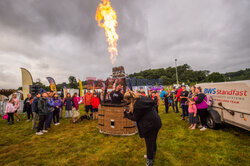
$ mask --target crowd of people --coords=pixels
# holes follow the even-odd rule
[[[51,92],[45,92],[41,93],[37,93],[33,99],[30,93],[27,97],[24,101],[23,112],[27,112],[27,121],[31,121],[33,118],[33,129],[37,129],[37,134],[41,135],[49,130],[53,121],[55,126],[60,125],[60,120],[62,117],[62,113],[65,109],[65,118],[72,118],[74,123],[78,123],[78,117],[80,116],[79,109],[79,105],[77,97],[77,92],[72,96],[68,93],[65,98],[60,98],[57,93]],[[149,90],[148,95],[141,89],[136,92],[142,95],[150,97],[154,101],[156,113],[158,111],[158,107],[162,98],[165,108],[165,113],[169,113],[169,108],[172,108],[173,112],[178,113],[180,107],[182,111],[181,115],[183,120],[187,119],[190,123],[190,128],[194,130],[199,122],[200,124],[201,131],[207,130],[206,118],[207,120],[208,113],[207,109],[209,104],[209,98],[203,93],[201,88],[199,87],[192,86],[188,92],[185,87],[187,86],[183,85],[178,88],[174,87],[165,91],[153,91]],[[94,119],[98,119],[98,109],[101,103],[104,99],[104,89],[99,93],[94,90],[92,94],[90,90],[88,90],[83,99],[85,107],[85,116]],[[6,106],[6,110],[5,112],[8,120],[8,124],[14,124],[14,115],[20,122],[20,117],[17,111],[20,106],[20,102],[17,98],[17,94],[13,94]],[[105,100],[109,100],[113,103],[120,104],[123,99],[124,92],[122,86],[117,86],[114,90],[106,93]],[[164,94],[163,96],[160,94]]]
[[[185,85],[183,85],[177,89],[174,86],[171,92],[171,90],[165,91],[163,98],[164,100],[165,108],[165,112],[168,113],[169,107],[172,107],[174,113],[179,113],[179,104],[182,110],[182,120],[185,120],[187,117],[190,124],[190,129],[191,129],[195,130],[198,123],[202,124],[199,127],[201,131],[205,131],[207,128],[207,116],[209,115],[207,109],[210,104],[210,98],[203,93],[201,87],[199,87],[191,86],[190,91],[187,91]]]
[[[182,120],[188,119],[190,126],[189,128],[194,130],[199,122],[201,123],[200,130],[203,131],[207,129],[206,118],[207,120],[208,113],[207,109],[209,105],[209,98],[203,93],[201,88],[193,86],[187,92],[185,84],[178,88],[173,87],[172,90],[160,91],[149,90],[147,96],[143,89],[134,92],[128,89],[124,94],[122,86],[119,85],[110,92],[104,91],[104,89],[100,92],[93,91],[93,94],[89,89],[83,98],[85,109],[85,115],[86,119],[98,119],[98,111],[101,102],[106,101],[110,102],[112,104],[120,104],[125,100],[133,102],[133,110],[127,109],[124,112],[124,117],[134,121],[136,121],[140,137],[145,139],[147,150],[147,155],[144,156],[147,158],[147,165],[153,165],[156,152],[156,141],[158,133],[161,127],[161,120],[158,114],[159,110],[158,110],[161,98],[165,106],[165,113],[169,113],[169,108],[172,108],[174,113],[179,113],[179,105],[182,110]],[[33,118],[32,128],[35,130],[37,135],[42,135],[50,130],[53,124],[55,126],[60,125],[60,120],[63,114],[63,110],[65,110],[65,118],[72,118],[73,123],[78,123],[80,115],[79,110],[79,99],[76,92],[72,97],[68,92],[65,98],[60,98],[56,92],[43,92],[41,93],[37,93],[33,99],[30,93],[24,101],[23,112],[27,112],[27,121],[31,121],[31,118]],[[20,106],[20,102],[17,98],[16,94],[13,94],[11,98],[7,103],[5,115],[8,116],[8,124],[14,124],[14,116],[17,116],[17,121],[21,121],[17,111]],[[131,100],[132,97],[134,101]]]

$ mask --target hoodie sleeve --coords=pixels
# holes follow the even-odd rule
[[[205,94],[201,93],[199,95],[198,93],[197,99],[195,101],[196,104],[200,104],[203,100],[205,98]]]
[[[50,107],[54,107],[54,102],[52,98],[52,100],[48,99],[47,102],[48,106]]]
[[[136,121],[136,118],[133,113],[129,112],[131,113],[124,112],[124,117],[129,119],[133,121]]]

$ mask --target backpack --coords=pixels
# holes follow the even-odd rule
[[[213,105],[213,100],[211,96],[210,95],[206,95],[206,97],[202,100],[205,101],[207,105],[210,107]],[[205,99],[206,99],[207,100],[205,100]]]

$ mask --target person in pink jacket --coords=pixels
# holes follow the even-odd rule
[[[17,100],[17,96],[15,92],[12,96],[13,100],[15,104],[14,105],[14,114],[17,118],[17,121],[20,121],[20,118],[18,114],[18,110],[20,106],[20,102],[18,98]]]
[[[189,121],[191,125],[189,128],[193,130],[195,129],[198,121],[197,118],[197,108],[193,98],[190,98],[189,101],[188,109],[189,115]]]
[[[77,98],[77,93],[74,93],[73,98],[72,96],[73,106],[73,123],[77,123],[77,120],[80,115],[79,110],[79,104]]]
[[[12,97],[8,102],[6,106],[5,114],[9,115],[8,116],[8,123],[9,125],[14,123],[14,114],[15,110],[14,101]]]

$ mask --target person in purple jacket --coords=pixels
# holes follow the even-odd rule
[[[202,93],[202,89],[201,87],[197,87],[195,90],[195,91],[197,95],[194,99],[196,104],[197,110],[198,115],[199,115],[202,126],[202,129],[201,127],[200,131],[204,131],[207,130],[207,118],[209,114],[207,110],[208,106],[207,101],[206,103],[207,99],[206,94]]]
[[[60,108],[62,103],[60,98],[59,98],[57,93],[54,93],[53,98],[54,107],[53,116],[53,121],[56,126],[60,124],[59,122],[59,118]]]

